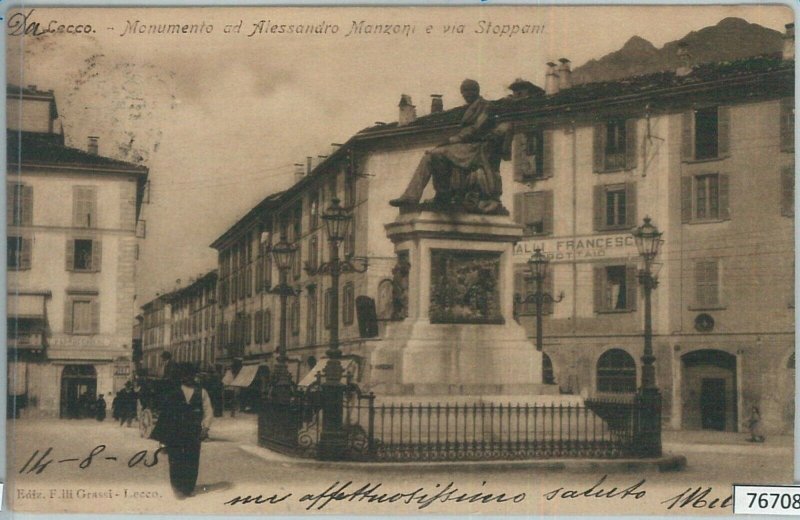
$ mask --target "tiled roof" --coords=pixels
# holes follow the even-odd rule
[[[675,87],[681,87],[781,70],[794,70],[794,61],[783,61],[779,53],[730,61],[700,64],[694,67],[692,72],[685,76],[677,76],[673,70],[632,77],[614,81],[579,84],[551,96],[537,95],[521,98],[507,97],[491,102],[498,116],[517,112],[565,106],[586,102],[600,102],[604,99],[615,98],[635,94],[645,94]],[[443,112],[421,116],[401,128],[405,129],[437,127],[459,124],[467,106],[461,106]],[[400,128],[396,122],[369,127],[362,130],[359,135],[366,135]]]
[[[82,150],[65,146],[61,141],[61,136],[57,134],[40,134],[25,132],[7,131],[7,163],[13,165],[23,164],[50,165],[62,167],[72,167],[93,168],[105,170],[132,171],[147,175],[148,169],[144,166],[92,154]]]
[[[231,237],[236,237],[239,231],[245,228],[252,222],[257,220],[261,212],[268,210],[279,203],[281,198],[287,191],[280,191],[267,196],[238,220],[212,243],[209,247],[216,249],[220,249]]]

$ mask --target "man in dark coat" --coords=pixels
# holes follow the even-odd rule
[[[106,416],[106,412],[107,404],[102,393],[98,397],[95,406],[95,417],[97,421],[101,422],[105,420]]]
[[[195,382],[195,369],[190,363],[176,364],[174,374],[175,378],[163,397],[158,420],[150,437],[157,440],[166,448],[169,464],[170,481],[177,499],[183,499],[193,494],[198,477],[201,440],[206,435],[213,417],[213,410],[208,393]]]

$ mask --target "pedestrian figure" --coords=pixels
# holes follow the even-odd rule
[[[163,399],[158,420],[151,434],[151,438],[160,442],[167,452],[169,464],[170,481],[176,497],[181,500],[192,495],[197,481],[201,444],[201,439],[207,436],[209,427],[213,417],[213,410],[208,393],[195,382],[195,369],[190,363],[176,364],[173,382],[169,387]]]
[[[104,421],[106,417],[106,410],[107,404],[102,394],[100,394],[97,399],[95,406],[95,417],[98,422]]]
[[[762,433],[760,412],[757,406],[753,406],[751,410],[750,416],[748,420],[748,428],[750,432],[750,437],[747,441],[754,442],[764,442],[765,438]]]
[[[116,421],[120,420],[120,406],[121,398],[120,400],[121,391],[117,391],[112,401],[111,407],[112,409],[112,418]]]

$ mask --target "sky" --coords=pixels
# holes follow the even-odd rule
[[[459,84],[467,77],[480,81],[483,96],[490,100],[508,95],[507,86],[518,76],[543,86],[546,62],[566,56],[576,66],[620,48],[634,34],[646,39],[657,47],[733,15],[782,32],[794,15],[786,6],[610,6],[555,7],[475,5],[458,7],[302,8],[277,7],[239,8],[89,8],[24,10],[26,27],[93,26],[90,34],[49,33],[14,37],[12,12],[7,13],[7,79],[11,83],[54,90],[68,145],[85,149],[88,135],[100,136],[100,154],[143,164],[150,168],[150,202],[144,206],[142,216],[147,222],[147,238],[140,243],[136,307],[216,266],[216,252],[208,246],[264,197],[293,183],[293,163],[330,152],[330,143],[341,143],[374,121],[396,121],[400,94],[410,94],[420,116],[429,113],[431,94],[443,94],[445,109],[460,105]],[[262,19],[264,29],[272,25],[310,24],[328,26],[328,34],[251,33]],[[213,27],[209,34],[147,34],[150,24],[195,24]],[[545,25],[535,34],[498,35],[486,30],[489,25]],[[368,26],[400,25],[400,34],[350,34],[353,23]],[[403,34],[405,24],[414,27],[413,34]]]

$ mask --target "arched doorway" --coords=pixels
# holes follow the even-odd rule
[[[78,418],[89,417],[91,408],[96,399],[97,375],[93,365],[68,365],[63,368],[61,383],[60,418]]]
[[[734,355],[718,350],[705,349],[690,352],[682,356],[682,425],[684,429],[695,430],[703,429],[723,431],[737,431],[738,417],[737,400],[736,359]]]

